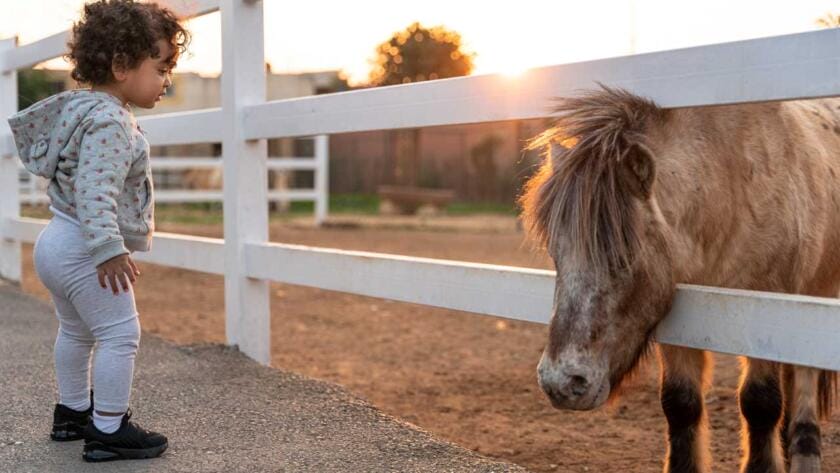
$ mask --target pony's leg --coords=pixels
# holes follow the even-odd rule
[[[820,370],[801,366],[793,366],[793,372],[792,403],[790,407],[790,422],[788,426],[790,473],[816,473],[820,472],[821,442],[821,436],[818,418],[818,383]]]
[[[742,417],[742,447],[745,453],[741,466],[741,473],[784,473],[785,466],[780,443],[778,427],[783,408],[783,399],[780,381],[779,364],[756,359],[742,359],[744,366],[742,373],[738,396]]]
[[[781,364],[781,382],[783,394],[783,414],[780,427],[781,446],[787,468],[790,463],[789,449],[790,444],[789,427],[792,417],[793,391],[794,381],[793,377],[794,369],[794,365],[786,364]]]
[[[711,360],[705,351],[660,344],[659,349],[661,369],[661,404],[668,423],[668,445],[664,469],[665,473],[704,473],[710,471],[708,432],[704,398],[705,389],[709,384],[711,372]]]

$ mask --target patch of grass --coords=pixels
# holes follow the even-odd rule
[[[379,202],[378,196],[370,194],[332,194],[329,199],[329,213],[375,214],[378,212]],[[292,202],[290,206],[290,212],[296,214],[305,214],[314,212],[314,202],[299,202]]]
[[[221,202],[209,202],[205,203],[155,203],[155,221],[160,222],[186,224],[217,225],[223,224],[223,210]]]

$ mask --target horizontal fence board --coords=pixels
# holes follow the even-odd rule
[[[145,132],[149,143],[155,146],[179,144],[210,143],[221,142],[222,122],[223,116],[220,108],[209,108],[200,110],[143,116],[138,118],[139,125]]]
[[[787,362],[840,371],[840,300],[805,296],[687,285],[681,285],[670,315],[657,328],[655,336],[659,342],[732,354],[748,355],[767,360]]]
[[[19,218],[7,219],[0,221],[0,237],[7,239],[11,239],[34,244],[40,232],[49,221],[49,220],[29,218],[27,217],[17,217]]]
[[[156,157],[154,156],[150,158],[150,165],[153,170],[173,170],[196,169],[214,169],[221,168],[223,163],[220,157],[191,157],[187,156],[181,157]],[[269,158],[267,161],[267,168],[271,170],[313,170],[317,168],[317,163],[313,157],[295,157],[287,158]],[[19,170],[25,170],[26,168],[20,160],[16,160],[16,164]]]
[[[13,137],[11,133],[6,133],[5,130],[10,130],[7,123],[0,127],[0,150],[0,158],[15,158],[16,160],[17,151]],[[21,167],[23,167],[21,163]]]
[[[49,198],[46,193],[42,192],[36,192],[34,193],[21,193],[19,197],[21,204],[47,204],[50,202]]]
[[[219,10],[220,0],[154,0],[158,3],[172,10],[178,18],[184,19],[193,18],[214,12]]]
[[[131,255],[133,259],[144,262],[220,275],[224,274],[223,248],[225,240],[191,235],[178,234],[163,232],[155,232],[153,237],[152,248],[151,252],[135,252]],[[34,244],[43,228],[48,224],[50,220],[19,217],[15,219],[8,219],[0,225],[0,237],[18,240],[22,242]]]
[[[6,72],[31,67],[43,62],[63,55],[67,50],[67,44],[72,36],[69,29],[41,39],[37,41],[20,46],[11,50],[0,52],[0,72]],[[192,18],[216,11],[219,7],[219,0],[158,0],[158,3],[170,8],[176,15],[182,18]]]
[[[187,202],[220,201],[223,199],[223,191],[193,190],[188,191],[180,190],[155,190],[155,200],[162,203],[169,202]],[[301,201],[314,200],[317,195],[313,190],[307,189],[290,189],[282,191],[268,191],[268,201],[278,200]]]
[[[551,295],[554,281],[553,272],[532,269],[364,252],[311,247],[276,243],[246,245],[244,256],[250,277],[422,304],[545,323],[547,313],[545,294]]]
[[[0,69],[3,73],[31,67],[64,54],[68,50],[66,45],[70,39],[70,30],[66,30],[43,38],[37,41],[23,45],[17,47],[0,53]]]
[[[300,201],[312,201],[318,199],[318,193],[313,189],[290,189],[286,190],[268,190],[267,197],[269,201],[281,200]]]
[[[224,239],[212,238],[164,232],[155,232],[152,245],[152,250],[148,252],[134,252],[131,257],[135,260],[169,267],[173,267],[220,275],[224,275]]]
[[[481,75],[274,101],[245,107],[243,116],[246,139],[271,138],[485,122],[550,116],[550,99],[595,86],[595,81],[625,88],[653,99],[665,107],[676,107],[820,97],[840,95],[840,28],[612,58],[532,69],[516,79],[500,74]],[[138,119],[148,131],[150,142],[158,145],[217,142],[221,132],[221,110],[213,109],[142,117]],[[8,149],[8,144],[0,143],[0,150]]]
[[[554,281],[554,271],[511,267],[271,243],[246,245],[245,254],[249,276],[325,289],[547,324],[551,316]],[[835,370],[840,370],[840,300],[832,299],[686,285],[680,285],[670,315],[658,326],[655,337],[659,342]]]
[[[665,108],[819,97],[840,95],[840,28],[819,31],[649,53],[532,69],[515,78],[499,74],[480,75],[274,101],[246,107],[244,111],[245,139],[272,138],[473,123],[520,119],[530,119],[548,116],[551,98],[575,93],[580,89],[596,87],[595,81],[624,88],[654,100]]]
[[[281,170],[310,170],[314,171],[318,169],[318,162],[313,158],[269,158],[267,162],[267,169],[277,171]]]
[[[196,202],[214,202],[223,200],[223,191],[207,190],[174,190],[162,189],[154,191],[156,202],[161,203]],[[269,201],[311,201],[317,199],[317,192],[312,189],[290,189],[286,190],[269,190],[267,196]],[[28,193],[20,193],[20,199],[21,203],[33,204],[45,204],[50,202],[46,193],[42,192]]]
[[[151,157],[151,166],[153,170],[171,170],[194,169],[221,169],[223,163],[220,157]],[[268,158],[266,167],[270,170],[313,170],[317,168],[317,162],[312,158]]]
[[[220,142],[220,136],[222,124],[222,113],[220,107],[200,110],[151,115],[136,118],[151,145],[156,146],[183,144],[208,143]],[[0,156],[14,156],[17,152],[12,135],[4,132],[0,137]]]

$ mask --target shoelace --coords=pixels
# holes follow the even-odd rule
[[[127,408],[126,412],[124,415],[126,424],[131,426],[134,431],[147,436],[151,434],[151,431],[143,428],[134,423],[128,423],[132,415],[132,412],[130,408]]]

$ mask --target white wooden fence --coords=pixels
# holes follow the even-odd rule
[[[596,80],[650,97],[665,108],[840,95],[840,29],[827,30],[539,68],[514,79],[499,75],[482,75],[268,102],[264,101],[263,10],[261,1],[236,0],[168,1],[183,14],[197,15],[221,9],[223,49],[222,108],[141,118],[151,142],[157,145],[216,141],[223,136],[225,239],[214,239],[156,232],[151,253],[134,253],[140,261],[224,275],[227,341],[262,363],[270,361],[269,280],[544,323],[551,314],[554,276],[550,271],[283,244],[267,242],[267,187],[250,184],[266,181],[266,138],[273,138],[546,117],[548,99],[593,86]],[[691,286],[680,286],[673,310],[656,331],[657,341],[830,369],[840,369],[840,300]],[[33,242],[47,221],[20,217],[15,151],[4,119],[0,153],[0,276],[20,280],[20,242]],[[16,47],[14,38],[0,43],[0,112],[5,117],[16,111],[15,71],[62,54],[66,32],[29,45]]]
[[[309,170],[314,172],[314,188],[271,190],[267,192],[267,200],[285,203],[291,201],[314,201],[315,223],[320,226],[327,219],[329,194],[328,187],[328,136],[319,134],[314,139],[316,153],[314,157],[271,158],[267,160],[267,171]],[[155,189],[154,193],[155,203],[215,202],[223,200],[223,192],[219,190]],[[216,169],[222,167],[222,160],[215,157],[151,157],[151,170]],[[19,176],[29,178],[20,184],[19,200],[21,204],[47,204],[49,200],[46,190],[49,183],[47,179],[29,173],[20,161],[18,161]]]

